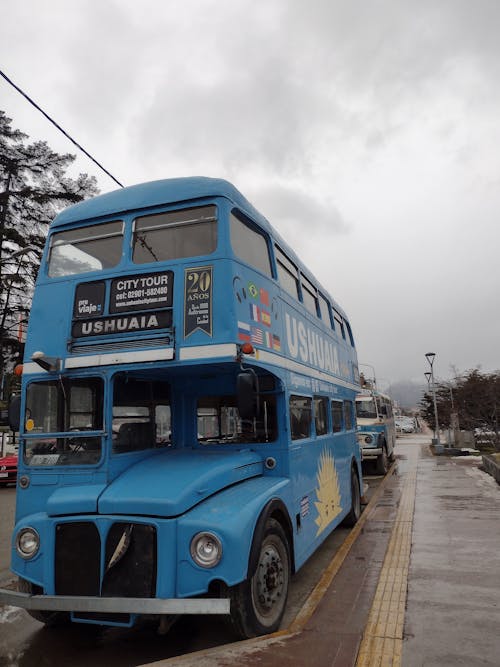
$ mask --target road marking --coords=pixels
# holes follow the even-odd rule
[[[398,667],[401,663],[403,642],[404,620],[412,536],[412,531],[415,502],[418,449],[408,463],[410,468],[405,477],[398,510],[368,620],[356,663],[356,667]]]

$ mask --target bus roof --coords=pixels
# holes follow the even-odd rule
[[[271,234],[281,247],[309,278],[313,278],[321,292],[328,294],[309,271],[305,268],[303,263],[296,254],[267,220],[241,193],[235,186],[223,179],[197,176],[157,180],[121,188],[72,205],[59,213],[49,226],[51,230],[77,222],[83,222],[93,219],[111,215],[116,215],[167,204],[173,204],[200,199],[220,196],[230,200],[245,214],[265,231]],[[331,298],[332,303],[342,316],[346,317],[345,311]]]
[[[115,190],[75,204],[62,211],[51,224],[51,228],[59,227],[71,223],[108,215],[124,213],[130,210],[136,210],[164,204],[173,204],[200,198],[220,196],[226,197],[250,214],[260,223],[264,222],[267,229],[269,224],[263,217],[232,184],[225,180],[205,177],[184,177],[147,182]]]

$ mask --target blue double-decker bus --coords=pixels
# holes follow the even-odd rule
[[[19,578],[19,592],[0,591],[0,601],[26,608],[35,618],[52,625],[75,622],[131,626],[140,615],[227,614],[239,636],[248,637],[276,631],[283,617],[291,577],[339,523],[355,524],[360,514],[361,465],[354,406],[359,380],[354,342],[347,317],[260,213],[228,182],[204,177],[157,181],[118,190],[78,204],[60,213],[51,225],[33,299],[23,365],[16,521],[12,544],[12,570]]]

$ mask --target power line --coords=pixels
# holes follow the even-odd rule
[[[0,75],[30,103],[39,111],[58,129],[80,150],[89,158],[116,183],[121,187],[125,187],[118,180],[76,141],[52,118],[20,88],[0,69]]]

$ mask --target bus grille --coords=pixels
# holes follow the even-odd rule
[[[56,525],[55,578],[55,591],[57,595],[120,597],[154,597],[156,589],[156,529],[149,525],[119,522],[113,524],[107,535],[104,554],[105,572],[101,574],[101,539],[96,526],[90,522],[70,522]]]
[[[168,336],[159,337],[135,340],[124,340],[105,343],[69,344],[69,352],[77,354],[95,353],[102,352],[126,349],[138,349],[154,347],[163,347],[170,346],[172,338]]]

